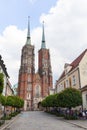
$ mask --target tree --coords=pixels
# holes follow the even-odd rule
[[[3,91],[4,83],[4,77],[2,73],[0,73],[0,95]]]
[[[47,107],[46,98],[41,102],[42,107]]]
[[[46,108],[47,111],[50,111],[50,107],[58,107],[57,95],[59,94],[52,94],[54,95],[50,95],[45,98],[41,103],[42,106]]]
[[[82,105],[82,96],[80,91],[74,88],[66,88],[66,89],[59,93],[57,97],[58,103],[59,101],[59,106],[61,107],[65,107],[71,109],[72,107],[76,107],[77,106]]]
[[[6,101],[6,105],[9,106],[10,106],[14,107],[19,108],[23,107],[24,103],[24,100],[17,96],[8,96]]]
[[[0,95],[0,102],[4,107],[6,104],[6,97],[1,94]]]
[[[6,102],[7,107],[8,106],[12,106],[13,107],[15,103],[14,98],[14,96],[8,96]]]
[[[18,108],[22,108],[24,105],[24,100],[17,96],[14,96],[15,103],[14,107]]]

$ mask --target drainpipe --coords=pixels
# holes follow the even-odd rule
[[[78,67],[78,71],[79,83],[79,88],[81,91],[81,83],[80,72],[79,68]],[[83,110],[83,97],[82,99],[82,112]],[[82,95],[82,92],[81,93]]]

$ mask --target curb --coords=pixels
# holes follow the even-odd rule
[[[0,130],[4,130],[17,119],[20,115],[19,113],[16,117],[12,117],[14,118],[10,120],[9,121],[7,124],[3,124],[0,129]],[[9,128],[8,127],[8,129],[9,129]]]
[[[84,129],[87,129],[87,127],[81,125],[67,120],[63,119],[60,119],[63,121],[77,126]]]
[[[87,129],[87,127],[86,127],[83,125],[82,125],[72,122],[72,120],[67,120],[63,118],[65,117],[59,117],[54,115],[54,117],[55,117],[59,120],[66,122],[70,124],[76,125],[78,127],[85,129]]]

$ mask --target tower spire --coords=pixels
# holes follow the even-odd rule
[[[26,44],[27,44],[31,45],[31,41],[30,34],[30,16],[28,16],[28,26],[27,39]]]
[[[46,48],[45,39],[44,26],[44,21],[43,21],[42,34],[42,41],[41,48]]]

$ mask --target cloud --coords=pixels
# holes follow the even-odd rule
[[[44,18],[44,21],[46,21],[46,29],[47,35],[46,33],[47,38],[47,42],[49,47],[52,51],[54,48],[55,52],[54,50],[55,57],[54,59],[53,54],[52,55],[52,64],[54,75],[58,78],[60,74],[63,70],[64,63],[66,62],[70,62],[76,58],[87,46],[87,7],[86,9],[87,1],[85,0],[59,0],[56,5],[55,7],[51,8],[48,14],[42,14],[41,18],[40,16],[40,20],[41,22]],[[55,59],[56,57],[56,62]],[[55,63],[53,62],[55,61]]]
[[[52,67],[54,79],[54,83],[56,79],[57,80],[63,70],[64,64],[64,63],[68,62],[69,63],[73,61],[82,51],[87,48],[87,9],[86,4],[87,6],[87,0],[58,0],[56,4],[56,6],[52,7],[47,14],[45,14],[43,13],[40,17],[40,22],[41,24],[44,19],[45,23],[45,29],[46,45],[50,50],[51,55]],[[16,83],[18,79],[18,71],[20,66],[21,50],[26,41],[26,38],[27,30],[21,30],[19,29],[15,26],[10,26],[6,28],[0,36],[0,50],[3,58],[6,64],[8,72],[11,78],[12,83]],[[31,42],[35,45],[36,63],[36,67],[37,65],[37,60],[38,50],[39,50],[41,46],[42,28],[43,27],[39,26],[38,27],[31,30]],[[36,69],[37,71],[37,66]]]
[[[2,55],[2,59],[3,59],[7,69],[7,71],[10,77],[10,79],[13,85],[16,81],[17,83],[18,71],[20,64],[20,60],[19,60],[21,56],[21,49],[25,42],[25,38],[26,30],[20,30],[15,26],[8,26],[3,32],[0,36],[0,44],[1,42],[0,47],[0,54]]]
[[[33,4],[38,0],[27,0],[32,4]]]

